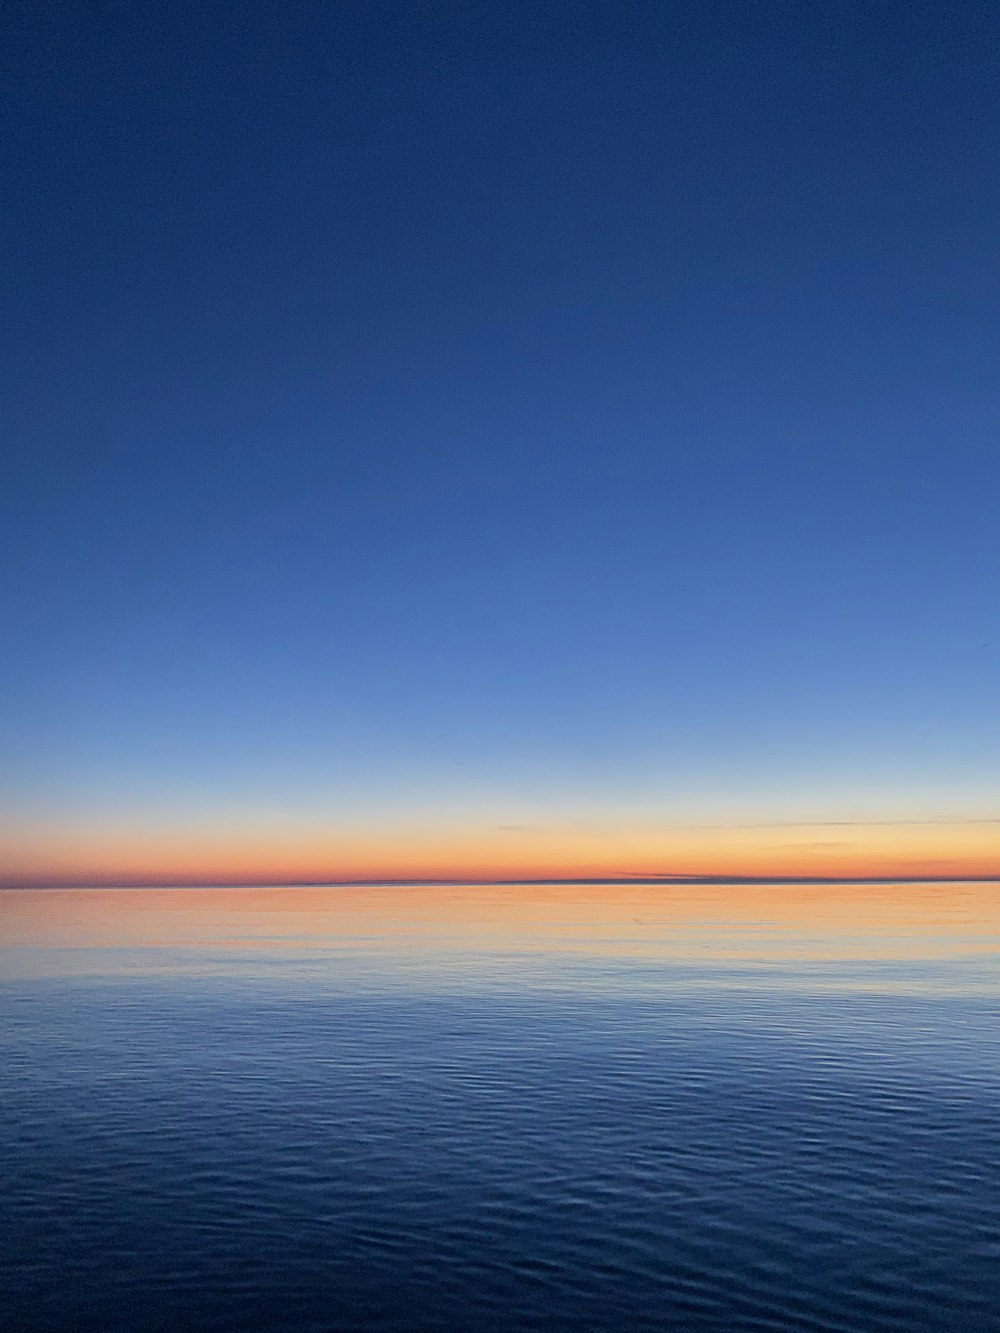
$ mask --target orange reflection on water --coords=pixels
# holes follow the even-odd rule
[[[1000,885],[976,883],[908,883],[888,885],[588,885],[29,890],[0,892],[0,973],[11,974],[18,950],[177,949],[247,952],[297,950],[477,953],[587,955],[703,964],[874,961],[1000,956]]]

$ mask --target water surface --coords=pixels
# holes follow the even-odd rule
[[[0,893],[0,1228],[5,1330],[667,1329],[696,1330],[1000,1330],[1000,885],[541,887],[46,891]]]

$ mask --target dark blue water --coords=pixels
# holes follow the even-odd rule
[[[587,890],[479,890],[472,914],[435,891],[367,890],[374,898],[266,894],[1,894],[0,998],[0,1253],[4,1330],[371,1329],[1000,1330],[1000,913],[996,886],[922,886],[908,900],[875,888],[840,912],[815,890],[791,905],[785,889],[748,904],[737,888],[681,897],[631,889],[610,906]]]

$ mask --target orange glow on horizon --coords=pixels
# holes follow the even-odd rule
[[[819,878],[971,878],[1000,876],[1000,824],[991,822],[863,823],[836,825],[736,826],[673,828],[585,822],[539,827],[396,827],[389,829],[248,828],[194,829],[37,828],[0,835],[1,884],[243,884],[442,880],[454,882],[563,879],[620,879],[664,876],[802,879]]]

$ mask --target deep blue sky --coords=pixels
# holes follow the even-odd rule
[[[18,819],[199,818],[216,809],[395,819],[400,811],[525,808],[742,814],[983,816],[1000,797],[1000,448],[997,437],[1000,14],[992,3],[377,4],[35,3],[8,6],[2,37],[8,343],[2,371],[8,449],[3,488],[3,784]]]

